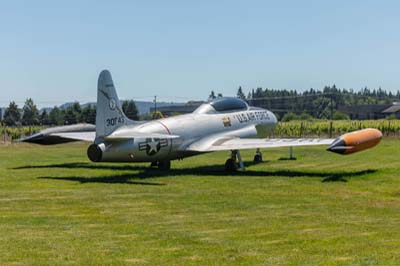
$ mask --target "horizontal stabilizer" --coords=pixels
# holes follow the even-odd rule
[[[16,141],[23,142],[34,143],[38,144],[47,145],[51,145],[83,140],[84,141],[93,141],[95,134],[95,125],[89,124],[76,124],[74,125],[60,126],[48,128],[30,136],[18,140]]]
[[[65,139],[69,139],[72,141],[82,141],[93,142],[95,139],[95,133],[94,131],[92,132],[72,132],[58,133],[54,133],[49,136],[56,136]]]

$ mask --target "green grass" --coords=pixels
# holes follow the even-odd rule
[[[276,149],[264,150],[264,164],[248,165],[247,172],[234,175],[224,175],[223,166],[228,153],[224,152],[204,155],[173,162],[171,171],[166,173],[147,169],[147,164],[93,164],[86,159],[86,144],[79,143],[48,147],[20,144],[0,146],[0,265],[380,265],[398,265],[400,261],[400,141],[392,139],[383,141],[376,149],[349,156],[342,156],[326,152],[323,147],[293,148],[298,160],[278,160],[288,155],[288,149]],[[247,151],[241,153],[246,161],[251,161],[254,151]]]

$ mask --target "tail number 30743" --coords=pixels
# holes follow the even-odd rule
[[[110,118],[106,119],[106,125],[107,127],[114,126],[118,124],[120,124],[124,123],[124,117],[120,116],[122,117],[118,117]]]

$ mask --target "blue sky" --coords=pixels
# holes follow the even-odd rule
[[[185,101],[191,99],[205,99],[212,89],[225,95],[234,95],[240,84],[246,91],[260,86],[279,89],[288,88],[302,90],[312,87],[318,88],[335,83],[339,88],[381,87],[393,91],[400,89],[400,2],[396,1],[73,1],[0,1],[0,79],[2,84],[0,106],[6,106],[11,99],[20,103],[30,96],[41,106],[49,106],[75,100],[83,102],[95,101],[97,74],[104,68],[111,70],[120,98],[150,100],[154,94],[162,100]]]

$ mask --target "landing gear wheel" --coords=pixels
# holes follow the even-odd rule
[[[230,172],[235,172],[237,170],[237,166],[236,161],[231,158],[227,159],[227,160],[225,164],[225,171]]]
[[[171,162],[168,160],[166,161],[159,161],[158,164],[158,168],[161,170],[170,170],[171,166]]]
[[[256,163],[261,163],[263,161],[262,156],[261,154],[256,154],[254,157],[254,158],[253,162]]]

